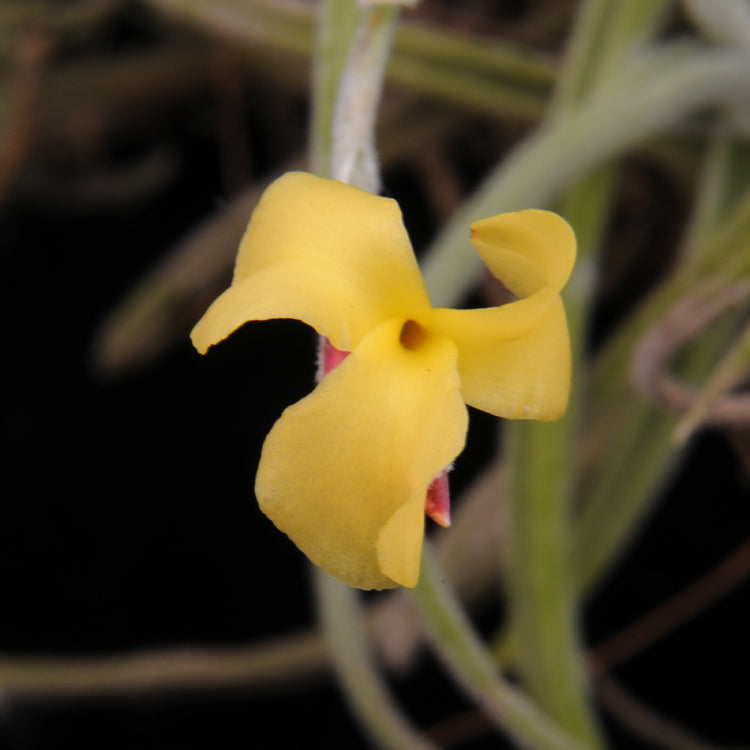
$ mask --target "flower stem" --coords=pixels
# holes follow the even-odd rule
[[[378,193],[380,186],[379,168],[375,146],[375,125],[381,92],[398,16],[398,5],[376,5],[363,11],[351,47],[338,92],[332,125],[331,176],[374,193]]]
[[[556,424],[516,423],[505,425],[509,478],[510,509],[507,578],[511,607],[511,639],[518,649],[517,662],[526,685],[545,710],[573,735],[598,746],[602,742],[589,700],[579,623],[579,594],[572,564],[572,497],[585,393],[580,378],[596,255],[610,211],[614,174],[606,163],[589,173],[566,193],[561,210],[575,229],[579,247],[577,266],[564,294],[574,367],[574,382],[567,416]],[[624,67],[636,49],[656,31],[668,3],[649,0],[587,0],[581,6],[555,94],[552,121],[581,105],[611,72]]]
[[[352,710],[368,733],[381,747],[394,749],[411,748],[415,750],[432,750],[435,746],[422,736],[405,721],[376,670],[368,650],[365,630],[362,625],[357,591],[332,578],[317,568],[313,569],[316,598],[320,620],[326,635],[332,662]]]
[[[508,577],[509,600],[512,605],[512,624],[517,634],[523,682],[544,708],[574,736],[594,746],[599,746],[598,733],[587,698],[585,670],[581,655],[576,588],[571,563],[570,505],[571,487],[567,447],[574,436],[575,420],[570,415],[555,423],[515,423],[506,437],[506,456],[510,469],[509,485],[511,500]]]
[[[331,151],[333,139],[333,125],[337,94],[358,20],[358,13],[354,3],[337,0],[327,0],[318,6],[318,23],[314,46],[312,86],[312,110],[309,142],[310,168],[314,174],[324,177],[329,177],[331,172]]]
[[[452,674],[487,712],[497,725],[523,746],[540,750],[581,750],[589,745],[577,741],[563,731],[532,702],[502,677],[498,672],[490,653],[478,637],[450,588],[445,584],[445,576],[436,561],[428,545],[424,546],[419,584],[412,591],[412,596],[436,651]]]

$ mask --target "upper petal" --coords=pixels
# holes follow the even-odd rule
[[[566,319],[559,292],[569,277],[576,255],[575,235],[567,222],[551,211],[527,210],[501,215],[477,222],[472,227],[472,241],[492,273],[521,299],[500,307],[475,310],[433,310],[432,325],[454,341],[458,349],[458,364],[464,398],[468,404],[501,417],[549,420],[559,418],[565,411],[569,394],[571,358]]]
[[[503,214],[473,223],[471,230],[472,242],[494,276],[519,297],[526,297],[546,287],[559,291],[570,275],[576,257],[576,241],[573,231],[567,222],[555,213],[542,210],[530,209],[516,212]]]
[[[351,350],[370,328],[392,317],[421,316],[430,305],[397,203],[340,182],[300,172],[286,173],[268,187],[254,211],[238,252],[232,286],[217,300],[191,334],[195,345],[202,352],[226,337],[246,321],[285,317],[302,320],[330,339],[336,349]]]
[[[256,481],[256,493],[261,509],[315,564],[350,585],[362,588],[387,588],[400,584],[412,587],[417,582],[423,534],[425,493],[434,476],[455,458],[464,446],[468,415],[459,390],[455,345],[443,336],[427,335],[417,348],[407,349],[398,342],[404,320],[398,319],[381,324],[363,338],[358,347],[303,400],[286,409],[265,440]]]
[[[449,310],[439,309],[434,311],[434,326],[454,341],[458,350],[458,366],[464,398],[467,404],[504,418],[550,420],[559,419],[566,410],[571,380],[571,355],[565,312],[559,294],[539,294],[502,307],[477,310]],[[523,332],[508,336],[507,318],[512,309],[526,304],[532,324]],[[510,323],[517,323],[512,315]]]

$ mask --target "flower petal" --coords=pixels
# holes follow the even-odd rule
[[[567,222],[556,214],[548,211],[530,209],[511,213],[503,214],[473,223],[471,231],[473,244],[494,276],[519,297],[526,297],[546,287],[550,287],[557,292],[563,287],[571,272],[576,257],[576,241],[573,231]]]
[[[554,420],[562,416],[566,409],[570,386],[571,354],[565,312],[559,294],[539,294],[501,307],[476,310],[434,310],[433,326],[454,341],[458,349],[458,366],[464,398],[467,404],[501,417],[512,419]],[[507,319],[511,309],[523,305],[531,307],[530,316],[537,321],[526,332],[515,337],[508,335]]]
[[[256,493],[261,509],[315,564],[350,585],[362,588],[387,588],[400,584],[412,587],[417,582],[424,526],[424,506],[427,489],[435,475],[454,459],[464,446],[468,415],[460,393],[454,343],[440,335],[427,335],[416,348],[408,349],[399,342],[404,320],[390,320],[373,329],[341,364],[327,375],[308,397],[286,409],[265,440],[256,481]]]
[[[398,206],[394,200],[379,197],[341,182],[299,172],[287,173],[269,186],[254,211],[238,252],[232,286],[214,303],[192,332],[193,343],[202,353],[247,321],[275,318],[299,318],[329,338],[336,349],[352,350],[363,336],[377,324],[394,317],[421,317],[430,305]]]

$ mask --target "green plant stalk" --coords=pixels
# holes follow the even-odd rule
[[[467,228],[473,221],[500,212],[547,206],[569,186],[592,169],[663,131],[699,107],[721,102],[750,90],[746,55],[707,50],[698,46],[674,43],[640,54],[638,62],[610,77],[608,86],[600,86],[581,106],[553,118],[531,135],[500,164],[454,216],[430,247],[423,264],[425,279],[433,304],[437,306],[454,306],[464,297],[481,269],[481,261],[470,245]]]
[[[511,500],[506,581],[517,650],[515,664],[520,670],[523,683],[544,709],[575,737],[594,747],[601,745],[587,698],[585,672],[581,657],[576,590],[570,563],[571,559],[569,506],[570,488],[567,451],[560,448],[573,438],[574,419],[569,415],[555,423],[518,423],[505,434],[504,455],[509,467],[509,493]]]
[[[576,492],[581,510],[573,529],[576,564],[576,587],[586,594],[610,569],[639,525],[643,523],[659,490],[668,480],[680,456],[672,441],[677,417],[652,406],[629,388],[630,354],[637,339],[679,299],[702,280],[711,277],[734,279],[750,273],[750,260],[742,249],[750,228],[750,200],[737,200],[747,189],[747,169],[744,186],[735,173],[742,161],[735,148],[729,155],[722,147],[714,150],[693,224],[692,235],[698,234],[699,240],[688,237],[688,249],[680,273],[668,281],[615,337],[594,370],[592,413],[587,420],[585,433],[590,442],[606,446],[606,455],[600,456],[593,476],[586,470]],[[704,376],[716,359],[725,340],[717,327],[713,336],[692,347],[688,356],[683,358],[679,372],[685,379]],[[726,226],[721,238],[715,236],[717,226]],[[567,303],[572,322],[575,306]],[[603,436],[596,425],[603,425],[606,432]],[[517,646],[518,633],[511,646]]]
[[[386,70],[398,17],[399,5],[376,4],[362,12],[341,78],[336,99],[332,127],[331,158],[331,176],[376,194],[380,191],[380,172],[375,143],[375,123]]]
[[[526,696],[500,676],[490,653],[477,635],[458,601],[445,582],[444,573],[435,560],[427,543],[423,552],[419,584],[412,591],[412,597],[438,654],[448,669],[483,708],[498,726],[510,735],[520,746],[535,750],[581,750],[589,746],[567,734],[558,726]]]
[[[580,433],[585,394],[583,350],[594,278],[595,255],[604,231],[609,210],[615,171],[606,166],[597,170],[566,194],[558,210],[574,226],[578,245],[578,258],[571,277],[563,292],[563,296],[571,339],[571,350],[573,361],[573,373],[570,402],[562,431],[558,433],[550,433],[549,438],[553,443],[559,440],[563,445],[546,446],[544,441],[538,439],[526,446],[527,451],[537,445],[545,454],[554,449],[568,455],[570,460],[564,467],[566,486],[573,482],[572,475],[576,462],[571,454]],[[497,663],[511,666],[517,670],[523,669],[521,662],[534,662],[538,657],[535,632],[522,629],[519,620],[528,619],[528,614],[517,618],[511,618],[497,635],[492,647]],[[577,619],[578,586],[569,592],[567,618],[569,622],[558,635],[568,637],[570,672],[574,687],[580,687],[582,698],[586,692],[578,661],[579,638],[576,631]],[[506,583],[519,590],[524,586],[523,580],[509,583],[508,576],[515,577],[517,567],[522,578],[533,573],[525,567],[525,558],[514,560],[507,543],[501,552],[502,570],[506,571]],[[529,608],[523,593],[512,596],[513,607],[522,611]],[[516,442],[519,462],[524,463],[535,460],[523,456],[522,437],[518,436]],[[547,681],[539,679],[542,669],[534,670],[543,692]],[[569,519],[565,519],[566,534],[570,534]],[[500,428],[506,430],[514,428],[508,423]],[[557,644],[553,651],[562,650],[562,644]],[[514,465],[511,459],[505,465]]]
[[[436,746],[429,742],[404,719],[375,668],[370,653],[365,629],[362,624],[357,591],[332,578],[318,568],[313,568],[316,599],[320,622],[325,633],[333,666],[350,706],[364,728],[379,747],[401,750],[406,747],[418,750],[434,750]]]
[[[606,168],[595,171],[566,196],[559,210],[575,227],[579,252],[576,268],[563,294],[571,340],[573,375],[571,397],[567,415],[557,423],[506,423],[503,428],[509,477],[508,494],[511,500],[509,519],[509,549],[503,552],[512,617],[503,639],[505,646],[512,644],[513,665],[521,671],[524,682],[541,705],[577,736],[599,744],[597,725],[589,704],[579,628],[579,596],[572,566],[571,527],[576,453],[585,398],[583,353],[591,298],[592,266],[608,219],[614,172]]]
[[[350,46],[355,32],[358,19],[358,12],[355,3],[327,0],[318,6],[318,19],[312,70],[312,108],[309,140],[310,168],[314,174],[325,177],[330,177],[334,114],[338,89],[345,68]]]
[[[570,331],[573,366],[573,386],[567,415],[555,424],[511,422],[504,427],[509,472],[510,546],[506,576],[512,617],[510,642],[517,649],[514,662],[534,697],[566,730],[596,746],[603,742],[589,701],[579,622],[579,598],[572,564],[573,556],[571,548],[575,468],[585,393],[582,381],[585,339],[597,253],[608,219],[612,200],[614,171],[609,165],[602,165],[575,184],[565,197],[560,210],[576,230],[579,257],[573,274],[563,293]],[[587,0],[580,9],[554,98],[552,119],[574,109],[603,82],[607,70],[623,68],[636,47],[656,31],[664,4],[647,0]]]

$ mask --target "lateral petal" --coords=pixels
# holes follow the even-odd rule
[[[265,440],[256,481],[256,494],[262,511],[317,565],[349,585],[365,589],[417,584],[424,525],[424,505],[427,489],[434,476],[456,457],[464,446],[468,415],[459,390],[455,345],[446,337],[428,334],[416,348],[405,348],[399,341],[404,321],[398,318],[383,323],[370,332],[338,367],[328,374],[308,397],[286,409]]]
[[[472,242],[493,275],[520,298],[526,297],[546,287],[550,287],[557,292],[563,287],[571,272],[576,257],[576,240],[572,229],[568,223],[555,213],[542,210],[531,209],[503,214],[476,222],[472,225],[471,234]]]
[[[372,327],[393,317],[420,317],[429,309],[429,302],[398,205],[393,200],[379,197],[344,183],[300,172],[286,173],[268,187],[254,211],[239,249],[232,286],[218,298],[191,334],[195,345],[202,353],[247,321],[275,318],[294,318],[304,321],[329,338],[335,347],[349,352]]]
[[[565,312],[559,294],[539,294],[501,307],[476,310],[434,310],[434,327],[453,340],[458,350],[458,366],[464,398],[467,404],[500,417],[511,419],[534,419],[546,421],[557,419],[563,415],[567,407],[571,375],[571,354]],[[516,323],[516,315],[507,316],[512,308],[526,304],[532,324],[524,332],[521,325],[509,328],[506,322]]]

